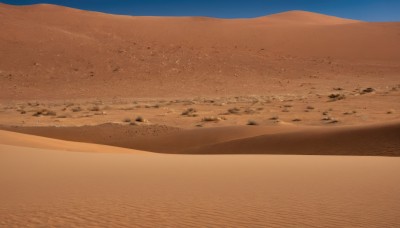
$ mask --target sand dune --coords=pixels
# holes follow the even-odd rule
[[[356,85],[382,83],[381,76],[392,83],[399,83],[398,73],[400,68],[400,44],[398,37],[399,23],[365,23],[306,12],[295,11],[251,19],[223,19],[192,17],[141,17],[121,16],[85,11],[50,5],[14,6],[2,4],[0,8],[0,60],[0,96],[1,100],[18,99],[50,99],[133,97],[171,97],[216,96],[258,94],[292,93],[302,83],[310,83],[319,88],[326,88],[332,81]],[[281,83],[288,79],[292,83]]]
[[[361,126],[323,127],[307,127],[283,126],[261,127],[243,126],[197,129],[166,132],[150,135],[141,135],[147,129],[135,126],[125,126],[108,124],[96,126],[74,127],[3,127],[3,129],[61,139],[102,144],[135,149],[164,153],[193,154],[297,154],[320,155],[400,156],[400,123],[395,123]],[[158,128],[154,128],[155,133]]]
[[[206,156],[159,155],[139,156],[133,154],[91,153],[75,153],[56,150],[37,149],[0,144],[0,227],[42,227],[46,226],[65,227],[97,227],[101,226],[126,227],[138,226],[143,227],[165,226],[176,227],[198,226],[215,227],[227,226],[232,227],[263,227],[267,226],[286,227],[310,226],[349,227],[397,227],[400,223],[398,215],[400,213],[399,182],[400,162],[398,158],[360,157],[283,156]]]
[[[268,23],[276,23],[279,25],[286,25],[284,24],[293,25],[334,25],[345,24],[358,23],[362,21],[353,20],[335,17],[322,14],[315,13],[303,11],[293,10],[295,11],[289,11],[287,12],[274,14],[263,17],[257,18],[262,21]]]
[[[184,150],[184,153],[201,154],[225,153],[230,154],[241,154],[245,153],[252,154],[294,154],[317,155],[343,155],[374,156],[400,156],[400,124],[393,125],[370,127],[357,127],[330,129],[321,129],[290,133],[292,132],[265,135],[223,142]]]
[[[11,146],[32,148],[52,150],[67,151],[91,152],[96,153],[133,153],[137,154],[144,153],[139,151],[128,149],[114,147],[101,145],[92,144],[75,142],[66,141],[36,136],[4,131],[0,130],[0,145],[3,149],[0,150],[4,151],[7,146],[5,145]]]

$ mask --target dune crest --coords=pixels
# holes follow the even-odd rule
[[[362,22],[357,20],[348,19],[332,16],[316,13],[298,10],[289,11],[270,15],[258,18],[259,20],[263,20],[266,22],[275,23],[279,23],[280,25],[289,24],[294,24],[301,25],[299,24],[311,25],[309,24],[316,25],[336,25],[354,23]]]
[[[10,146],[41,149],[47,150],[70,151],[82,152],[99,153],[119,153],[140,154],[144,154],[144,152],[122,148],[85,143],[73,142],[67,141],[48,138],[37,136],[18,133],[5,131],[0,130],[0,151],[8,147],[5,146]],[[24,150],[29,150],[28,148]]]
[[[400,156],[400,123],[391,123],[387,124],[378,124],[363,126],[323,127],[295,127],[291,126],[259,127],[244,126],[195,129],[165,132],[158,135],[140,137],[141,133],[133,134],[139,128],[134,126],[106,125],[75,127],[5,127],[4,129],[18,132],[81,142],[87,142],[134,149],[161,153],[184,154],[287,154],[296,155],[300,154],[313,155],[342,155],[365,156]]]

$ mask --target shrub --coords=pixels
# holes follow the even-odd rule
[[[73,107],[72,110],[71,108],[72,112],[80,112],[82,110],[80,106],[75,106],[77,107]]]
[[[328,96],[331,100],[332,101],[336,101],[341,100],[346,98],[347,97],[343,94],[331,94]]]
[[[194,108],[188,108],[188,109],[182,112],[181,115],[184,115],[190,117],[194,117],[198,115],[196,114],[194,114],[198,111]]]
[[[233,114],[239,114],[240,113],[240,109],[236,107],[230,109],[228,109],[228,113]]]
[[[90,108],[89,111],[93,111],[96,112],[100,111],[100,107],[96,106],[94,106]]]
[[[259,125],[259,123],[257,121],[253,120],[248,120],[247,125],[256,126],[254,125]]]
[[[205,117],[201,120],[204,122],[217,122],[221,120],[221,118],[212,116],[208,117]]]
[[[140,122],[144,123],[145,122],[149,122],[141,116],[138,116],[135,120],[136,122]]]

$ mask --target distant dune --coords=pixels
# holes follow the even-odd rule
[[[281,13],[274,14],[258,18],[258,20],[262,21],[266,23],[275,23],[280,26],[287,24],[288,25],[331,25],[348,24],[362,22],[357,20],[347,19],[326,15],[304,11],[299,11],[295,10]]]
[[[375,80],[385,73],[386,80],[397,80],[400,69],[400,44],[399,39],[400,23],[368,23],[300,11],[293,11],[251,19],[222,19],[195,17],[142,17],[111,15],[50,5],[15,6],[0,4],[0,99],[51,99],[123,97],[163,97],[167,93],[169,97],[196,96],[216,96],[252,94],[290,93],[301,81],[310,80],[320,87],[324,87],[333,80],[343,82],[346,78],[361,77],[366,82]],[[294,83],[275,86],[281,80],[290,80]]]

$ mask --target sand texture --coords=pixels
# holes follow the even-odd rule
[[[0,193],[0,225],[6,227],[41,227],[46,226],[67,227],[130,227],[134,226],[147,227],[161,226],[174,227],[202,226],[213,227],[227,226],[234,227],[311,227],[397,227],[400,223],[398,215],[400,211],[399,185],[400,160],[396,158],[370,157],[268,156],[251,155],[235,156],[222,155],[212,156],[152,155],[144,156],[132,154],[90,153],[68,152],[0,144],[0,182],[2,187]]]
[[[382,23],[365,22],[302,11],[291,11],[257,18],[227,19],[200,17],[144,17],[113,15],[45,4],[25,6],[0,4],[0,228],[25,227],[377,227],[400,227],[400,22]]]

